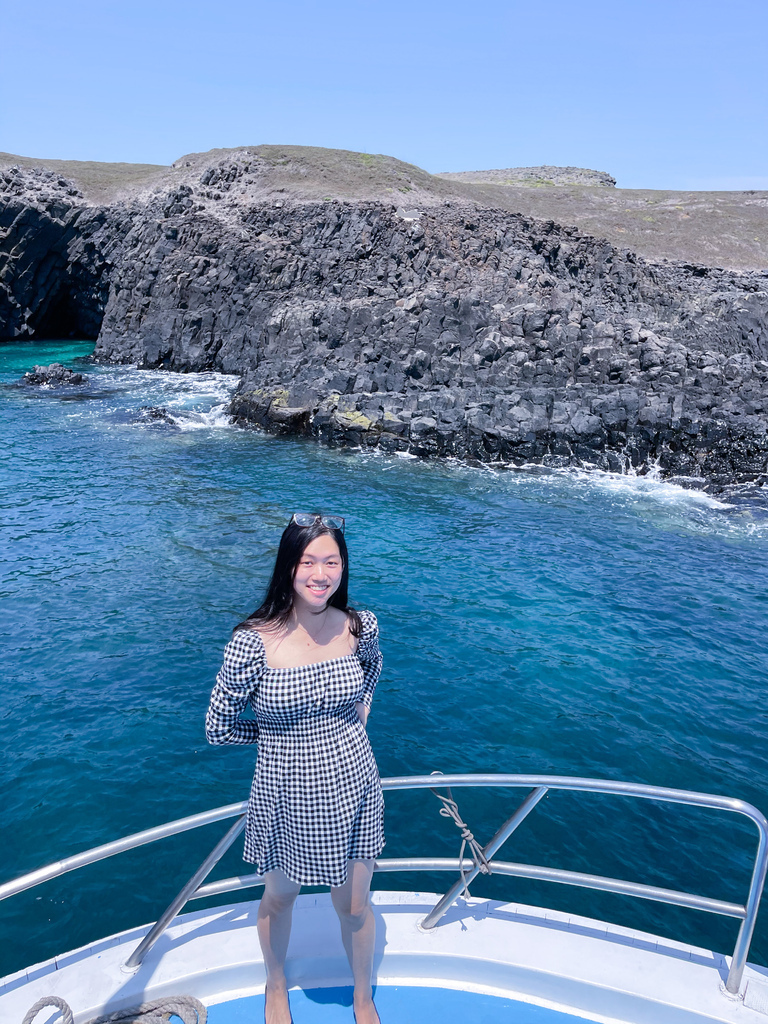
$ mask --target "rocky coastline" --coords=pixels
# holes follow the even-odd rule
[[[713,485],[762,480],[768,473],[768,271],[728,270],[684,260],[654,260],[567,226],[501,209],[471,191],[474,186],[430,176],[393,160],[373,188],[332,188],[333,178],[302,180],[299,157],[289,167],[263,148],[185,159],[141,188],[135,184],[107,201],[93,202],[72,179],[42,168],[0,168],[0,337],[58,337],[68,333],[96,339],[94,359],[184,371],[209,369],[242,375],[230,409],[237,423],[328,442],[511,464],[594,465],[617,472],[657,465],[663,474]]]

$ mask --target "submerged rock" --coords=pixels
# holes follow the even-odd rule
[[[146,406],[141,406],[134,421],[138,423],[153,424],[162,424],[177,427],[176,421],[166,408],[162,407]]]
[[[35,365],[33,371],[25,373],[22,379],[24,383],[38,385],[80,385],[88,382],[87,376],[83,374],[69,369],[58,363],[53,363],[47,366]]]

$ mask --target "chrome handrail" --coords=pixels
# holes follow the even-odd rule
[[[229,804],[154,827],[55,862],[0,885],[0,900],[4,899],[69,872],[137,847],[218,821],[244,813],[247,807],[247,801]]]
[[[752,805],[739,799],[638,784],[562,776],[507,774],[436,774],[382,779],[383,790],[433,789],[436,785],[454,788],[531,788],[531,792],[483,850],[493,873],[550,881],[649,899],[742,919],[725,988],[732,995],[738,994],[750,946],[768,866],[768,820]],[[652,886],[578,872],[491,860],[499,849],[549,790],[576,791],[637,798],[725,811],[745,816],[758,828],[759,840],[746,903],[741,905]],[[0,885],[0,900],[70,871],[142,845],[226,818],[240,817],[182,889],[127,961],[126,970],[136,969],[156,941],[189,899],[195,899],[260,884],[259,875],[243,876],[203,885],[206,877],[242,829],[247,800],[179,819],[64,859]],[[460,870],[463,875],[446,893],[422,923],[422,927],[432,928],[463,889],[479,872],[478,862],[448,858],[402,858],[376,861],[376,871]]]
[[[488,864],[492,874],[555,882],[656,901],[743,920],[747,911],[743,905],[682,892],[585,873],[550,868],[542,866],[491,860]],[[472,859],[444,858],[387,858],[375,860],[374,873],[418,871],[446,871],[467,873],[474,863]],[[226,878],[199,887],[189,899],[194,900],[262,885],[265,877],[256,874]]]

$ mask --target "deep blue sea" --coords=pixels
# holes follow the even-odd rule
[[[768,501],[756,490],[715,497],[653,479],[582,471],[502,470],[344,450],[233,428],[224,412],[235,378],[87,365],[88,343],[52,342],[0,345],[2,564],[0,785],[3,793],[0,881],[134,831],[247,796],[256,749],[206,747],[202,718],[229,631],[259,603],[282,529],[293,511],[321,508],[346,515],[353,602],[378,613],[386,664],[369,725],[382,776],[441,771],[562,773],[634,781],[741,796],[768,812],[768,637]],[[603,797],[551,793],[505,847],[502,857],[640,880],[726,899],[744,900],[755,842],[753,831],[728,816]],[[156,918],[222,833],[224,822],[84,869],[0,904],[0,975],[112,932]],[[701,913],[543,884],[491,877],[477,881],[472,892],[589,914],[730,952],[737,925]],[[387,796],[387,856],[458,854],[458,833],[428,793]],[[484,843],[519,801],[520,793],[464,791],[454,794],[475,835]],[[56,390],[16,385],[24,370],[56,359],[89,374],[88,386]],[[378,887],[430,889],[449,886],[449,876],[382,875]],[[768,914],[761,915],[751,960],[768,963]],[[137,411],[147,405],[166,407],[172,423],[142,422]],[[239,842],[219,868],[218,875],[243,873]]]

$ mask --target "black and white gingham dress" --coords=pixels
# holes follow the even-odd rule
[[[211,744],[258,742],[259,749],[247,813],[244,859],[254,864],[260,874],[279,868],[295,883],[339,886],[346,880],[348,859],[375,859],[383,849],[383,798],[377,766],[364,728],[354,705],[360,701],[369,708],[382,665],[375,614],[361,611],[362,630],[356,653],[296,668],[269,668],[261,635],[256,630],[238,630],[227,645],[206,718],[206,736]],[[248,703],[254,709],[255,721],[239,718]]]

